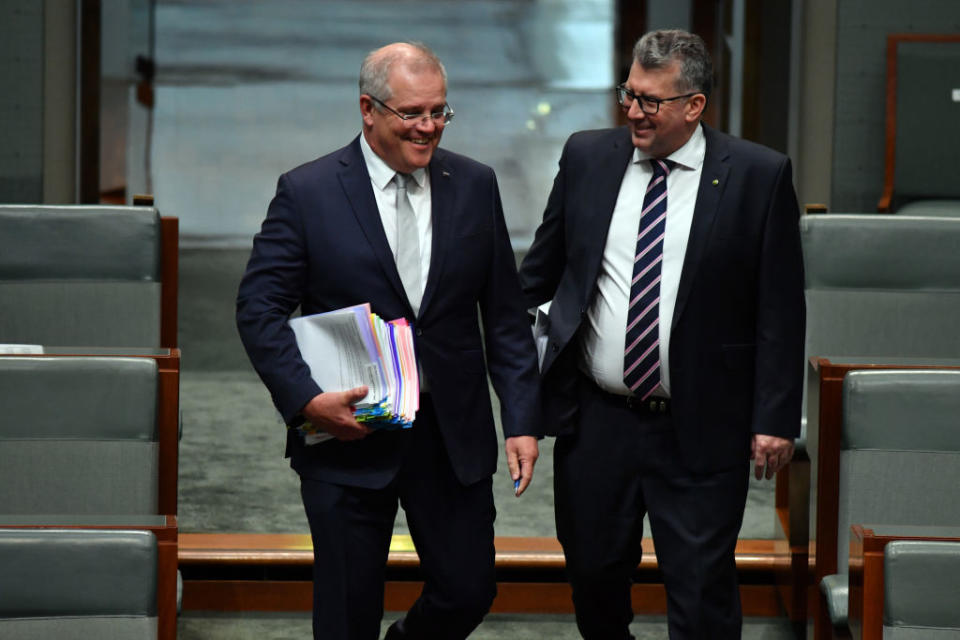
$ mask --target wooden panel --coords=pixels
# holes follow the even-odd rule
[[[179,403],[180,349],[171,349],[168,355],[156,357],[159,372],[158,432],[159,512],[163,514],[176,515],[178,510],[178,495]]]
[[[100,187],[100,109],[101,67],[101,0],[81,0],[78,4],[80,27],[79,42],[77,47],[78,63],[78,99],[79,103],[78,126],[78,204],[98,204]]]
[[[181,566],[217,566],[246,565],[311,566],[313,561],[311,538],[308,534],[269,534],[185,533],[180,536],[179,558]],[[500,536],[495,539],[496,553],[496,565],[498,569],[563,569],[564,561],[561,545],[554,537],[514,537]],[[736,549],[737,566],[740,571],[772,572],[789,570],[791,561],[789,551],[782,543],[774,540],[744,539],[738,541]],[[394,568],[415,568],[420,564],[415,551],[401,551],[391,550],[388,559],[388,566]],[[651,571],[657,568],[653,539],[644,538],[642,543],[644,554],[638,570]]]
[[[163,216],[161,220],[161,304],[160,343],[161,347],[172,349],[178,347],[178,266],[179,244],[179,218]]]
[[[811,463],[806,454],[798,454],[787,467],[777,472],[775,482],[775,505],[776,521],[783,538],[777,537],[787,548],[790,559],[790,571],[778,575],[778,585],[784,607],[790,619],[795,622],[807,620],[807,594],[810,584],[809,558],[809,512]]]
[[[240,581],[218,580],[184,580],[183,610],[230,611],[310,611],[312,607],[312,583],[308,581]],[[564,583],[526,582],[498,582],[498,594],[490,611],[494,613],[552,614],[573,614],[570,586]],[[781,614],[776,588],[771,585],[742,585],[740,589],[744,616],[774,617]],[[662,615],[666,613],[666,594],[661,584],[635,584],[632,589],[633,610],[639,615]],[[388,581],[385,585],[385,609],[389,611],[404,611],[410,608],[422,590],[423,584],[417,581]]]
[[[307,534],[198,534],[181,534],[179,550],[180,566],[185,572],[183,609],[195,610],[309,611],[311,605],[311,582],[296,578],[308,572],[313,562],[311,539]],[[498,595],[492,610],[501,613],[573,613],[570,591],[563,574],[564,560],[561,547],[554,537],[497,537],[495,543],[497,551],[496,566],[501,579],[498,583]],[[773,616],[782,614],[774,576],[791,571],[790,554],[783,541],[761,540],[740,540],[737,546],[737,569],[756,577],[740,587],[745,615]],[[634,610],[644,614],[663,614],[666,610],[665,594],[657,576],[655,551],[651,538],[643,539],[644,557],[637,574],[652,581],[633,585]],[[416,577],[409,580],[389,580],[386,584],[385,605],[388,610],[406,610],[420,593],[422,582]],[[419,563],[416,552],[407,550],[410,542],[405,537],[394,544],[388,558],[388,571],[417,570]],[[249,569],[252,574],[266,575],[271,569],[300,568],[290,580],[264,579],[220,579],[233,571]],[[211,579],[191,579],[190,573],[202,574]],[[544,576],[556,576],[556,581],[543,582]]]
[[[881,213],[890,213],[895,190],[894,179],[895,175],[896,135],[897,47],[902,42],[960,42],[960,34],[938,34],[902,33],[900,34],[888,34],[887,39],[886,62],[886,98],[885,102],[886,114],[885,134],[884,177],[882,193],[878,203],[877,211]]]

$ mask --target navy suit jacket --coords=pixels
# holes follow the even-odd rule
[[[500,399],[504,436],[541,435],[536,354],[524,308],[494,172],[487,166],[438,148],[429,166],[432,204],[432,259],[418,317],[414,317],[385,235],[358,137],[350,145],[282,175],[253,249],[237,298],[238,330],[251,360],[288,426],[302,422],[299,410],[321,390],[311,378],[286,320],[299,305],[304,316],[367,302],[385,320],[405,317],[414,324],[416,353],[430,386],[439,429],[456,476],[466,485],[495,473],[497,449],[487,372]],[[378,431],[356,442],[331,441],[307,447],[293,428],[288,433],[287,451],[293,467],[303,476],[336,483],[373,488],[385,486],[397,473],[408,433]]]
[[[793,438],[799,434],[805,318],[802,262],[798,224],[799,215],[789,159],[773,150],[720,133],[704,125],[706,152],[674,311],[669,351],[673,418],[687,467],[697,472],[728,468],[747,459],[752,433]],[[572,433],[576,426],[577,333],[595,296],[606,237],[623,176],[634,150],[628,129],[622,128],[575,133],[567,142],[541,224],[519,274],[529,307],[551,300],[549,339],[543,365],[543,396],[548,428],[555,434]]]

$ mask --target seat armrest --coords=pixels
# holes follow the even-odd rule
[[[834,574],[825,576],[820,583],[819,587],[826,603],[828,614],[834,627],[843,628],[847,627],[848,613],[849,583],[848,574]]]

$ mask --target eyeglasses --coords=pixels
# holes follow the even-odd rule
[[[639,100],[640,109],[646,114],[651,115],[657,114],[662,103],[691,97],[702,92],[694,92],[667,98],[656,98],[644,95],[638,95],[628,88],[623,83],[615,88],[617,101],[622,107],[629,108],[635,100]]]
[[[397,116],[407,126],[412,127],[429,119],[433,121],[436,126],[449,124],[454,117],[455,113],[448,105],[444,105],[443,111],[417,114],[402,113],[392,108],[376,97],[369,95],[370,99]]]

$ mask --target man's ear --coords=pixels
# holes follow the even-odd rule
[[[688,122],[694,122],[700,119],[705,108],[707,100],[705,95],[698,93],[691,97],[688,101],[686,106],[685,119]]]
[[[373,118],[372,114],[376,107],[371,98],[366,94],[362,94],[359,99],[359,104],[363,122],[368,127],[373,126]]]

